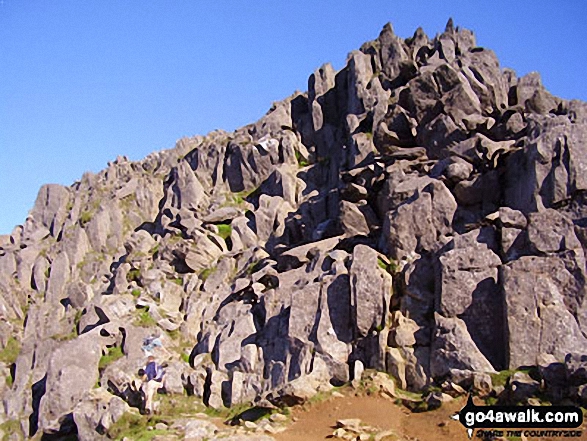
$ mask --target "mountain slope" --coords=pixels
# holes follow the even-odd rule
[[[290,404],[303,401],[320,390],[351,381],[364,367],[390,372],[404,389],[419,390],[449,378],[462,379],[468,371],[487,372],[564,359],[568,353],[587,354],[587,306],[585,302],[586,189],[587,105],[554,97],[545,90],[536,73],[518,79],[513,71],[501,68],[494,52],[476,46],[473,34],[449,23],[444,33],[430,40],[419,28],[411,39],[401,40],[387,24],[377,39],[350,53],[345,67],[336,73],[330,65],[321,66],[309,79],[309,89],[275,104],[261,120],[230,133],[220,131],[179,141],[174,149],[155,153],[136,163],[120,157],[97,175],[88,173],[72,186],[45,185],[25,223],[0,241],[0,334],[3,410],[0,421],[17,421],[26,436],[89,431],[88,439],[97,439],[100,421],[125,404],[112,399],[102,412],[87,410],[88,392],[99,385],[132,404],[132,379],[144,362],[143,339],[158,333],[168,353],[168,392],[193,394],[215,408],[253,401]]]

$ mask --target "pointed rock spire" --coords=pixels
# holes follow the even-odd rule
[[[392,24],[389,22],[385,24],[380,34],[380,38],[381,37],[384,35],[394,36],[395,34]]]

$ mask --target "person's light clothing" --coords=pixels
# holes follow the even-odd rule
[[[142,348],[142,349],[146,356],[153,355],[156,348],[163,348],[162,343],[159,337],[151,337],[144,340]]]
[[[153,379],[148,381],[144,382],[142,386],[142,389],[145,395],[145,410],[152,414],[154,410],[154,397],[157,391],[161,386],[161,382]]]

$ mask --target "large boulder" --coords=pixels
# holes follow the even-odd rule
[[[412,196],[394,210],[388,212],[384,221],[383,230],[386,248],[394,259],[400,260],[414,253],[420,253],[434,250],[437,245],[437,240],[439,236],[449,233],[457,206],[455,199],[451,193],[442,182],[433,180],[421,190],[414,191]]]
[[[552,207],[571,198],[578,191],[584,191],[587,187],[584,171],[587,167],[585,151],[587,132],[587,104],[574,101],[569,103],[570,111],[563,115],[533,115],[529,117],[528,139],[523,149],[512,155],[507,164],[507,177],[508,185],[505,192],[505,201],[507,205],[526,213]]]
[[[95,385],[98,379],[98,365],[102,354],[102,350],[106,344],[114,344],[110,337],[103,337],[100,333],[100,329],[97,328],[75,339],[64,343],[55,350],[49,358],[45,382],[45,393],[40,401],[39,414],[39,429],[45,433],[57,433],[67,430],[66,425],[67,418],[74,410],[77,405]]]
[[[102,388],[91,389],[88,394],[76,405],[73,411],[73,417],[77,430],[77,436],[80,441],[93,441],[99,439],[107,439],[101,437],[101,433],[104,433],[126,413],[130,410],[129,406],[120,398],[109,393]]]
[[[388,314],[392,287],[390,275],[379,268],[378,261],[378,253],[373,249],[364,245],[358,245],[353,249],[352,261],[349,273],[350,278],[352,310],[355,317],[355,337],[365,337],[374,330],[383,328]]]
[[[450,373],[451,369],[467,370],[483,372],[496,372],[491,364],[479,349],[471,337],[464,322],[458,318],[448,318],[444,317],[439,314],[435,314],[436,327],[431,349],[430,370],[432,377],[443,377]]]
[[[48,229],[53,237],[57,237],[60,232],[68,213],[67,206],[70,199],[70,192],[67,188],[57,184],[48,184],[41,187],[38,194],[33,210],[31,212],[31,216],[41,224]]]
[[[498,270],[501,264],[501,260],[492,250],[496,243],[495,234],[492,227],[478,230],[474,230],[464,235],[455,237],[454,242],[454,248],[441,255],[439,259],[440,269],[440,293],[439,312],[446,317],[457,317],[463,320],[467,327],[469,333],[479,349],[497,369],[501,370],[505,364],[504,338],[503,298],[498,279]]]
[[[564,359],[567,353],[574,352],[587,353],[587,340],[584,335],[585,317],[583,302],[585,286],[574,276],[584,268],[583,260],[575,261],[572,255],[567,254],[560,257],[541,257],[531,256],[523,257],[502,267],[508,331],[509,367],[513,369],[523,366],[535,365],[539,354],[550,354],[557,359]]]

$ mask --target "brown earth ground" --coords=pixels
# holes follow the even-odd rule
[[[385,441],[468,441],[466,429],[458,422],[449,417],[465,406],[466,398],[458,398],[444,405],[438,410],[421,413],[414,413],[390,399],[374,395],[370,396],[362,395],[345,394],[345,397],[331,397],[324,401],[292,409],[292,421],[286,431],[274,436],[277,441],[322,441],[332,436],[337,420],[349,418],[359,418],[364,424],[384,430],[392,430],[394,434],[384,438]],[[511,437],[510,441],[560,441],[564,439],[581,440],[587,440],[587,427],[584,422],[582,429],[583,433],[582,438],[529,438]],[[478,437],[476,433],[472,439],[496,439]]]

